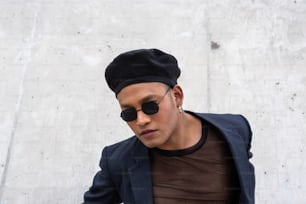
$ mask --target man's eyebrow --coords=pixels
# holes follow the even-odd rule
[[[153,94],[145,96],[142,100],[141,98],[141,102],[143,102],[154,99],[157,99],[155,98],[159,96],[155,94]]]
[[[150,100],[157,100],[155,99],[159,96],[156,94],[152,94],[148,95],[141,99],[140,102],[141,104]],[[123,108],[129,108],[134,107],[128,104],[120,104],[120,107]]]

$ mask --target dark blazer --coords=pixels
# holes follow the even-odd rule
[[[153,204],[152,182],[151,177],[149,151],[134,135],[133,137],[113,145],[103,148],[102,157],[100,163],[101,170],[95,175],[92,186],[84,195],[84,204],[112,204],[116,203],[135,204]],[[239,204],[253,204],[254,200],[255,178],[253,165],[248,161],[252,156],[250,150],[252,133],[249,124],[245,118],[241,115],[221,114],[203,114],[188,112],[191,114],[204,120],[219,130],[224,137],[228,144],[235,162],[236,167],[240,183],[241,189],[239,200]]]

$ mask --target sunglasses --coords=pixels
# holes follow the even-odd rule
[[[124,121],[129,122],[137,119],[137,112],[141,110],[141,111],[147,115],[151,115],[156,114],[159,110],[159,104],[165,97],[171,88],[169,86],[166,92],[160,100],[159,102],[155,101],[150,101],[146,102],[141,105],[141,109],[130,108],[126,109],[121,112],[120,116]]]

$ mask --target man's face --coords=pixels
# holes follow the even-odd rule
[[[141,83],[130,85],[122,89],[117,96],[117,98],[122,110],[125,110],[131,108],[135,108],[137,111],[137,119],[127,122],[129,126],[133,131],[138,138],[142,141],[144,145],[150,148],[156,147],[162,149],[171,149],[171,145],[175,138],[175,136],[178,132],[178,124],[180,116],[179,111],[177,107],[181,105],[182,97],[177,95],[176,91],[181,89],[176,87],[167,91],[168,88],[165,84],[156,82],[150,83]],[[150,115],[146,114],[142,111],[142,104],[150,101],[154,101],[158,104],[159,108],[158,112],[154,114]]]

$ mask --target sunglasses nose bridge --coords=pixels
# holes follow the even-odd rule
[[[142,108],[138,108],[140,109],[135,109],[136,113],[139,113],[137,112],[142,111]]]

